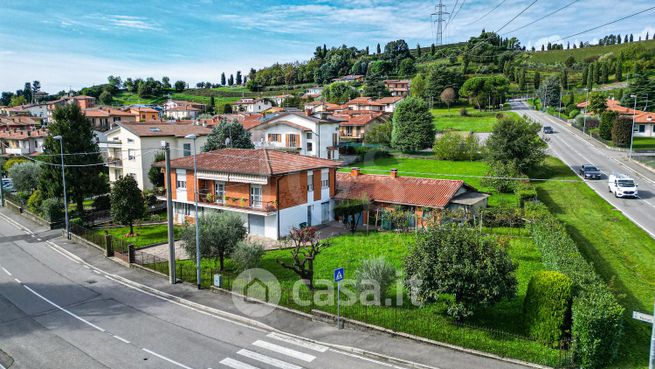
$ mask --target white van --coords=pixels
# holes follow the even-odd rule
[[[626,197],[638,197],[638,186],[634,180],[630,177],[626,175],[622,174],[613,174],[609,176],[608,183],[608,188],[610,193],[614,193],[615,197],[619,198]]]

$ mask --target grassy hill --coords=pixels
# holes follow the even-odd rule
[[[587,60],[594,59],[606,54],[612,53],[618,56],[622,52],[629,55],[632,51],[643,47],[644,49],[649,50],[655,49],[655,40],[645,41],[603,46],[592,46],[583,48],[564,50],[555,50],[540,52],[530,52],[529,61],[536,63],[547,64],[552,64],[563,63],[569,56],[573,56],[578,63]]]

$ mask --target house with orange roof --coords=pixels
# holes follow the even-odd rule
[[[96,99],[92,96],[80,95],[75,96],[65,96],[57,100],[50,101],[46,103],[47,107],[47,121],[52,123],[52,115],[57,108],[64,106],[67,104],[75,104],[79,106],[82,110],[90,108],[95,106]]]
[[[179,158],[171,161],[171,180],[170,184],[173,195],[173,208],[176,223],[193,222],[195,193],[198,192],[200,214],[215,211],[224,211],[240,216],[248,230],[249,234],[277,240],[288,235],[292,227],[313,226],[334,220],[334,197],[336,189],[336,169],[339,163],[331,160],[267,149],[223,149],[197,154],[197,177],[195,176],[193,158],[189,157]],[[163,167],[163,163],[156,163],[156,167]]]
[[[137,117],[137,121],[142,122],[151,122],[160,121],[160,115],[158,110],[148,107],[131,107],[126,110]]]
[[[252,98],[243,98],[238,101],[234,103],[235,111],[239,112],[252,113],[260,113],[274,106],[268,99]]]
[[[636,110],[621,106],[617,100],[611,99],[607,99],[607,110],[616,112],[623,116],[634,118],[634,137],[655,137],[655,113]],[[577,104],[576,106],[581,109],[585,109],[587,106],[587,101]]]
[[[339,134],[342,139],[361,142],[368,130],[375,126],[389,121],[389,116],[381,112],[359,111],[364,113],[354,114],[340,114],[335,116],[344,119],[339,122]],[[350,113],[356,111],[346,111]]]
[[[370,201],[370,205],[360,218],[366,225],[369,218],[375,214],[379,215],[380,211],[393,211],[398,208],[408,211],[414,215],[410,221],[411,226],[417,225],[424,227],[434,220],[440,221],[445,210],[460,210],[470,214],[478,214],[481,209],[486,207],[489,195],[478,191],[463,181],[431,178],[411,177],[399,176],[397,169],[391,169],[389,174],[384,175],[362,174],[359,168],[355,167],[348,173],[340,172],[336,173],[337,190],[335,200],[356,200],[365,198]]]
[[[411,80],[405,80],[384,80],[383,82],[386,88],[390,91],[391,95],[395,97],[400,96],[404,97],[409,95],[410,91]]]
[[[43,153],[43,147],[44,139],[49,135],[45,129],[29,130],[22,130],[12,129],[10,130],[0,130],[0,153],[3,155],[29,155]]]
[[[101,107],[96,107],[84,109],[83,111],[87,119],[92,125],[95,130],[102,132],[109,130],[115,125],[121,123],[137,122],[138,120],[136,115],[128,111],[112,107],[100,106]]]

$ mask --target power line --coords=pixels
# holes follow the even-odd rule
[[[430,15],[437,17],[436,21],[432,21],[437,23],[436,39],[435,42],[438,45],[442,45],[443,41],[443,24],[444,20],[443,15],[450,13],[444,11],[445,5],[443,4],[443,0],[439,0],[439,3],[435,7],[435,12]]]
[[[504,3],[506,2],[506,0],[502,0],[502,1],[486,13],[480,17],[475,20],[471,22],[466,24],[467,26],[477,22],[483,19],[494,11],[498,8]]]
[[[448,22],[446,23],[445,28],[446,29],[452,21],[453,20],[454,20],[459,13],[463,6],[465,2],[465,0],[462,0],[462,1],[459,8],[456,11]],[[453,10],[455,10],[454,7]]]
[[[506,23],[503,26],[496,30],[496,33],[498,33],[517,18],[534,5],[538,0],[534,0],[533,2],[522,10],[515,16]]]
[[[516,32],[517,31],[525,28],[540,21],[553,15],[563,10],[580,1],[581,0],[574,0],[566,5],[548,14],[544,15],[544,16],[533,21],[520,27],[502,34],[505,35]]]
[[[648,8],[632,14],[622,17],[617,19],[589,29],[569,35],[560,39],[556,41],[554,41],[554,43],[586,33],[603,27],[609,25],[613,24],[618,22],[635,16],[652,10],[655,9],[655,6]]]

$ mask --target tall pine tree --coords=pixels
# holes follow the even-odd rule
[[[221,85],[224,86],[226,85],[226,77],[224,72],[222,73],[221,74]]]

